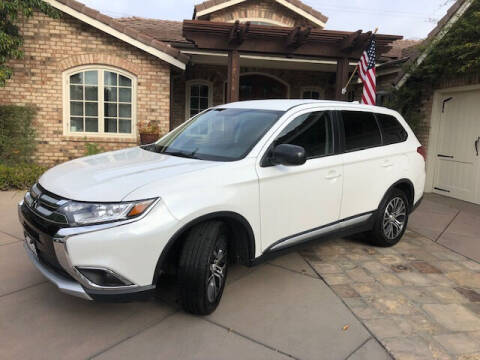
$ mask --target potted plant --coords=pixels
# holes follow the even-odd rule
[[[140,141],[142,145],[149,144],[150,144],[158,140],[160,136],[160,129],[158,123],[150,121],[151,122],[140,122],[138,126],[140,137]]]

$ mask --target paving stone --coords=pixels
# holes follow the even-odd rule
[[[442,272],[441,271],[432,265],[427,262],[423,261],[415,261],[417,262],[412,262],[410,265],[418,271],[418,272],[426,274],[439,274]]]
[[[427,304],[422,307],[433,319],[446,328],[453,331],[473,331],[480,330],[480,318],[463,306],[456,304],[443,305],[437,304]]]
[[[360,297],[360,296],[351,286],[347,285],[332,285],[331,287],[337,295],[338,295],[342,298],[347,298]]]
[[[362,267],[369,271],[370,273],[374,274],[390,272],[392,271],[390,268],[381,263],[377,261],[367,261],[369,262],[362,263]]]
[[[388,265],[395,265],[402,264],[404,261],[404,259],[400,256],[389,254],[386,254],[382,255],[378,255],[377,254],[376,259],[383,264]]]
[[[453,261],[445,260],[443,261],[439,261],[435,262],[435,266],[443,272],[453,272],[465,270],[459,263]]]
[[[480,272],[480,263],[474,261],[468,260],[469,261],[465,261],[461,262],[461,264],[471,270],[478,272]]]
[[[370,306],[360,297],[355,297],[351,298],[344,298],[343,300],[348,307],[350,308],[359,307],[365,307],[363,308]]]
[[[375,279],[371,276],[366,273],[365,270],[360,267],[355,268],[350,270],[347,270],[346,273],[354,282],[361,283],[366,283],[375,282]]]
[[[392,294],[386,295],[377,296],[370,299],[373,305],[376,309],[382,313],[392,315],[412,315],[419,312],[414,305],[405,297],[401,295]]]
[[[458,360],[480,360],[480,353],[476,353],[474,354],[467,354],[461,355],[456,358]]]
[[[367,327],[377,338],[382,339],[394,337],[404,336],[405,335],[402,330],[395,321],[391,318],[381,318],[377,319],[371,319],[364,322]]]
[[[403,264],[396,264],[391,266],[391,268],[394,272],[398,273],[407,272],[411,272],[414,270],[408,266],[407,265],[402,263]]]
[[[330,274],[343,273],[342,269],[337,265],[333,264],[321,263],[312,263],[312,265],[316,271],[320,274]]]
[[[434,297],[431,293],[427,291],[427,288],[423,287],[402,287],[397,289],[399,293],[400,293],[406,296],[411,300],[416,303],[423,304],[434,303],[438,303],[438,299]]]
[[[435,297],[443,303],[450,304],[460,304],[468,302],[468,299],[463,296],[459,292],[454,290],[454,289],[447,287],[431,287],[433,288],[428,288],[428,291],[433,294],[434,298]]]
[[[378,283],[373,282],[375,283],[353,283],[351,286],[362,296],[370,295],[379,293],[380,292],[384,291],[384,288]]]
[[[434,336],[435,340],[442,344],[443,347],[449,352],[456,355],[466,354],[478,351],[480,350],[480,343],[474,340],[466,334],[446,334],[442,335],[438,335]]]
[[[446,275],[449,279],[453,280],[459,285],[463,287],[476,288],[480,289],[480,273],[474,273],[466,271],[461,271],[459,272],[455,272],[447,273]]]
[[[344,274],[323,274],[322,277],[329,285],[337,285],[348,284],[352,282],[352,281],[349,277]]]
[[[434,359],[429,347],[421,337],[398,337],[396,338],[386,339],[385,344],[388,350],[394,355],[395,359],[400,360],[430,360]]]
[[[467,303],[463,305],[478,316],[480,317],[480,303]]]
[[[461,294],[467,299],[471,302],[480,302],[480,294],[474,290],[466,288],[460,287],[455,288],[455,290],[459,292]]]
[[[459,261],[459,262],[467,260],[464,256],[457,254],[451,251],[446,249],[442,249],[442,250],[434,252],[432,252],[432,255],[440,259],[446,260]]]
[[[403,285],[403,284],[402,280],[392,273],[384,273],[380,274],[376,274],[375,276],[376,280],[383,284],[381,285],[387,286],[398,287]]]
[[[447,332],[444,328],[437,324],[431,321],[423,315],[419,314],[420,315],[404,316],[399,316],[395,317],[395,320],[401,330],[407,335],[411,336],[429,334],[427,335],[441,334]]]
[[[277,257],[269,261],[269,263],[303,274],[308,275],[313,277],[317,277],[317,276],[309,264],[305,261],[303,257],[296,252],[292,252],[285,255]]]
[[[408,283],[417,286],[427,286],[431,285],[431,283],[427,277],[423,275],[418,273],[409,272],[405,272],[403,273],[397,273],[398,277],[408,284]]]
[[[439,286],[454,287],[456,283],[452,280],[448,278],[443,274],[424,274],[425,277],[429,280],[431,284],[434,284]]]
[[[355,307],[351,308],[352,312],[361,319],[364,320],[372,319],[385,318],[386,316],[374,308],[370,306],[366,306],[368,307]]]

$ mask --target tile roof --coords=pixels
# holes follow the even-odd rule
[[[116,20],[123,24],[135,29],[141,32],[146,33],[158,40],[166,42],[183,43],[190,43],[183,37],[182,33],[183,21],[175,21],[134,17],[117,18]]]
[[[328,22],[328,18],[320,12],[298,0],[284,0],[292,5],[297,7],[318,19],[324,23]],[[195,6],[194,18],[198,12],[206,10],[214,6],[231,1],[232,0],[208,0],[196,5]]]
[[[144,32],[138,28],[122,22],[117,19],[111,17],[103,14],[98,11],[88,7],[78,1],[72,0],[55,0],[58,2],[74,10],[75,10],[88,17],[96,20],[142,43],[167,54],[180,61],[185,63],[188,61],[188,57],[183,54],[178,50],[166,43],[157,39],[149,33]],[[54,6],[50,1],[49,3]]]
[[[422,42],[422,40],[413,40],[403,39],[395,41],[391,45],[392,49],[383,55],[385,57],[398,59],[411,56],[415,51],[418,44],[419,46]]]

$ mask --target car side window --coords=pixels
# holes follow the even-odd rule
[[[329,155],[332,154],[334,150],[333,143],[333,130],[330,112],[313,112],[301,115],[293,120],[287,126],[281,133],[275,141],[275,145],[288,144],[300,146],[304,148],[308,159]]]
[[[407,132],[395,117],[390,115],[382,114],[376,114],[382,133],[383,139],[383,144],[388,145],[403,142],[407,140],[408,136]]]
[[[341,111],[343,122],[345,138],[345,150],[346,152],[365,149],[382,145],[382,136],[375,117],[373,113],[356,111]]]

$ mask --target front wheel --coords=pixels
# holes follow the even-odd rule
[[[206,315],[212,313],[217,307],[223,293],[228,269],[228,229],[224,223],[217,221],[209,221],[195,226],[189,232],[185,241],[180,257],[178,273],[178,277],[181,301],[185,310],[191,313],[201,315]]]
[[[374,227],[370,234],[370,239],[373,245],[384,247],[390,247],[396,245],[402,237],[406,229],[408,221],[408,201],[406,196],[401,190],[394,189],[386,196],[380,205]]]

